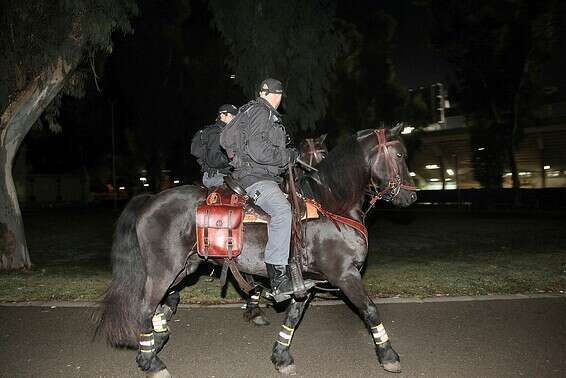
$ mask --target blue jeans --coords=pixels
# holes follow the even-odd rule
[[[278,184],[272,181],[259,181],[246,188],[246,192],[254,200],[256,205],[270,215],[271,220],[268,224],[268,241],[265,250],[265,262],[274,265],[287,265],[289,256],[291,231],[292,214],[290,204],[286,197],[279,187]]]
[[[202,180],[204,186],[208,188],[212,188],[220,186],[223,184],[223,179],[225,175],[219,172],[211,176],[208,175],[208,172],[204,172]]]

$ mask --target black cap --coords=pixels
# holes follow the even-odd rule
[[[265,91],[268,93],[283,94],[284,90],[283,88],[283,84],[278,80],[271,78],[267,78],[261,83],[260,87],[260,91]]]
[[[234,105],[230,104],[223,104],[225,105],[221,105],[218,110],[218,114],[228,114],[237,115],[238,111],[238,110]]]

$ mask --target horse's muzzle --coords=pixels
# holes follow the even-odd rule
[[[397,196],[392,200],[392,204],[396,206],[402,207],[406,207],[409,206],[415,202],[417,198],[417,195],[415,191],[411,191],[406,189],[401,189]]]

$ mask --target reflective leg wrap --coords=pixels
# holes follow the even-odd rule
[[[166,316],[165,314],[161,313],[157,313],[157,314],[153,316],[152,321],[153,327],[155,332],[159,333],[168,331]]]
[[[250,297],[249,304],[251,306],[258,306],[259,304],[259,300],[260,298],[259,294],[255,294]]]
[[[139,349],[141,353],[153,353],[155,352],[155,348],[154,333],[152,332],[150,333],[142,333],[140,336],[139,345]]]
[[[390,339],[389,338],[382,323],[379,324],[379,325],[372,327],[371,328],[372,335],[376,345],[380,345],[388,341]]]
[[[289,347],[291,342],[294,331],[294,329],[286,326],[282,324],[280,332],[278,334],[276,341],[283,346],[288,347]]]

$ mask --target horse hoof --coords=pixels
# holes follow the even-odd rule
[[[396,361],[392,362],[387,362],[382,364],[383,369],[389,372],[396,373],[400,373],[401,371],[401,365],[399,361]]]
[[[166,369],[164,369],[157,372],[148,373],[146,376],[148,378],[170,378],[172,377],[168,370]]]
[[[278,368],[278,370],[281,374],[286,375],[296,375],[296,366],[293,364],[291,364],[286,366]]]
[[[253,318],[252,321],[255,325],[260,326],[265,326],[270,325],[270,323],[265,317],[260,315]]]

